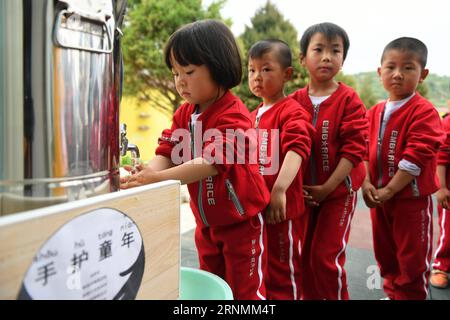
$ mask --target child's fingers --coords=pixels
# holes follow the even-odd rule
[[[371,203],[375,202],[375,200],[372,193],[370,191],[366,193],[365,193],[363,197],[364,199],[365,200]]]
[[[374,189],[369,189],[365,192],[363,193],[363,197],[364,201],[369,208],[374,208],[380,204],[379,197],[377,193],[376,189],[372,188]],[[376,195],[376,199],[375,197]]]
[[[449,209],[448,200],[446,197],[442,202],[441,204],[444,209]]]
[[[136,175],[131,175],[124,177],[120,179],[120,188],[123,189],[127,189],[143,185],[143,183],[139,180],[142,180],[142,177],[138,174]]]
[[[120,189],[127,189],[131,186],[129,186],[129,182],[131,178],[131,176],[124,176],[126,177],[121,177],[120,180]]]
[[[309,206],[319,206],[319,203],[315,201],[312,200],[312,197],[311,200],[306,200],[306,204]]]
[[[374,201],[379,201],[379,197],[378,192],[375,188],[371,188],[370,190],[369,188],[369,193],[371,197]]]
[[[273,224],[273,211],[272,207],[269,206],[269,207],[266,214],[266,222],[269,224]]]
[[[132,183],[131,185],[128,181],[124,182],[121,182],[120,187],[120,189],[128,189],[133,187]]]
[[[279,209],[276,211],[275,218],[275,223],[279,223],[283,221],[282,218],[282,211],[283,210]]]
[[[304,192],[303,195],[304,198],[307,199],[312,199],[312,195],[307,192]]]
[[[276,223],[280,223],[281,221],[281,211],[282,210],[278,209],[276,214],[275,217],[275,221]]]
[[[367,207],[372,208],[378,207],[377,206],[378,204],[374,202],[366,201],[364,202],[366,203]]]
[[[124,167],[123,165],[123,169],[124,169],[129,172],[132,172],[134,169],[134,167],[129,165],[125,165]]]
[[[274,215],[275,213],[273,209],[272,209],[270,213],[270,216],[268,220],[267,219],[267,223],[273,225],[275,222]]]
[[[282,222],[286,220],[286,212],[285,208],[282,208],[279,213],[280,213],[279,217],[280,221],[278,222]]]
[[[134,180],[130,182],[129,181],[128,186],[130,188],[137,187],[142,185],[139,181],[135,180]]]
[[[280,208],[278,207],[274,207],[273,210],[272,220],[272,224],[275,224],[280,222]]]

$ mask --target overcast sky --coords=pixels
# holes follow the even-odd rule
[[[343,69],[345,73],[351,74],[366,71],[374,71],[378,67],[381,53],[385,45],[393,39],[403,36],[415,37],[421,40],[427,45],[429,52],[427,65],[431,73],[450,76],[450,0],[444,0],[306,0],[272,0],[283,15],[287,19],[296,27],[300,37],[307,27],[313,24],[326,21],[335,23],[343,27],[348,33],[350,40],[350,49]],[[267,0],[228,0],[221,12],[223,17],[233,19],[232,30],[236,37],[243,32],[246,25],[251,26],[250,18],[254,16],[256,10],[265,4]],[[213,0],[204,0],[205,5]]]

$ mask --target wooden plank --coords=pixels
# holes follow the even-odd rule
[[[16,299],[24,278],[36,254],[52,235],[68,222],[89,212],[101,208],[112,208],[125,214],[134,221],[141,234],[145,251],[145,266],[140,287],[136,299],[178,299],[180,252],[180,185],[178,181],[169,181],[118,192],[82,200],[12,215],[0,218],[0,299]]]

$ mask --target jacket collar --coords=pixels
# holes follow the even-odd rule
[[[323,102],[322,102],[321,106],[327,105],[343,92],[347,87],[348,86],[339,81],[338,84],[338,88]],[[309,84],[304,88],[303,92],[303,96],[305,102],[306,100],[308,104],[308,106],[312,107],[312,103],[308,93],[309,91]]]
[[[207,119],[213,116],[214,115],[219,116],[222,110],[228,108],[233,101],[235,101],[236,98],[228,89],[223,96],[212,104],[199,116],[198,121]],[[192,115],[197,110],[198,106],[190,103],[189,108],[189,113]]]
[[[414,96],[409,100],[400,108],[394,111],[392,114],[395,114],[401,110],[405,110],[415,103],[420,99],[424,99],[423,98],[419,93],[420,92],[416,91]],[[380,113],[384,112],[384,111],[386,107],[387,100],[384,101],[380,103],[382,103],[382,107],[380,109]]]
[[[272,110],[276,109],[284,103],[289,99],[291,99],[291,97],[289,96],[287,96],[285,97],[276,103],[272,105],[272,106],[269,110],[265,111],[268,113]],[[257,115],[257,111],[263,106],[263,103],[260,103],[256,110],[255,108],[256,113]]]

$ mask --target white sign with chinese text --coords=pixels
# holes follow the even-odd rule
[[[145,259],[145,253],[141,234],[133,220],[123,213],[115,209],[109,208],[99,208],[72,219],[51,236],[36,254],[27,272],[17,299],[81,299],[85,300],[102,299],[134,299],[139,289],[144,271]]]

